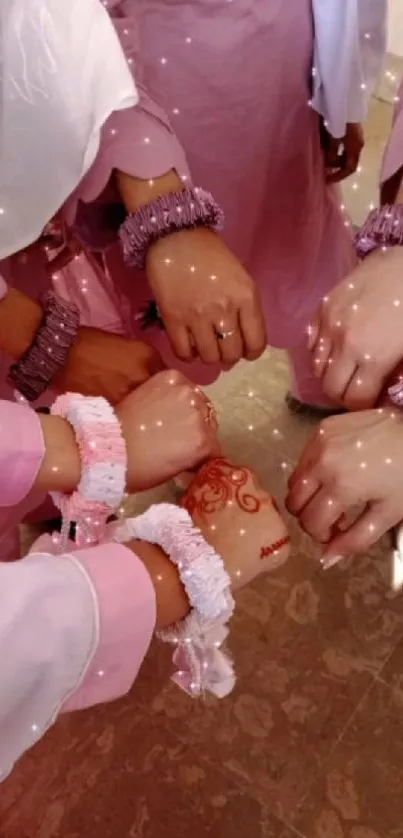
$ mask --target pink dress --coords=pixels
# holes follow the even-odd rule
[[[180,366],[171,353],[165,336],[157,327],[141,333],[138,314],[152,297],[144,274],[124,268],[116,240],[118,197],[104,191],[114,167],[147,180],[171,169],[212,191],[226,213],[225,239],[259,284],[271,345],[289,349],[296,374],[294,393],[304,400],[314,402],[324,399],[311,373],[310,360],[305,350],[305,329],[320,299],[349,272],[354,260],[349,233],[339,209],[337,193],[325,186],[317,116],[309,105],[314,44],[311,0],[285,3],[281,0],[235,1],[222,0],[105,0],[135,74],[141,97],[140,106],[113,115],[104,127],[101,149],[96,162],[66,207],[67,217],[87,243],[100,249],[111,243],[107,258],[110,274],[101,282],[94,276],[84,289],[77,279],[60,284],[85,307],[85,322],[138,336],[156,344],[170,366]],[[32,292],[32,273],[40,283],[34,250],[15,258],[6,278]],[[220,370],[197,363],[185,366],[185,371],[201,383],[212,381]]]
[[[80,188],[80,196],[90,202],[107,179],[112,164],[131,174],[150,179],[172,167],[195,183],[211,190],[226,213],[225,239],[260,286],[270,345],[289,349],[296,366],[296,395],[310,402],[324,400],[312,375],[305,344],[306,327],[320,299],[347,274],[354,262],[350,236],[340,212],[337,193],[325,185],[317,115],[309,106],[314,45],[311,0],[297,0],[291,3],[274,0],[228,2],[224,0],[105,0],[106,8],[110,10],[135,73],[141,96],[140,106],[111,120],[105,130],[104,151]],[[145,275],[123,269],[117,247],[107,256],[114,283],[121,296],[124,329],[131,334],[138,332],[137,312],[151,297]],[[170,355],[165,336],[155,328],[144,334],[155,342],[170,364],[178,362]],[[78,214],[82,233],[94,231],[94,208]],[[219,371],[194,365],[193,375],[201,384],[213,379]]]

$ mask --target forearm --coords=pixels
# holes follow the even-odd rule
[[[67,421],[58,416],[42,415],[39,418],[42,430],[45,452],[43,460],[34,485],[34,489],[46,492],[60,491],[65,492],[72,492],[78,485],[81,473],[81,465],[80,456],[73,428]]]
[[[162,195],[181,190],[185,188],[184,182],[174,170],[170,170],[168,173],[156,178],[147,180],[132,176],[120,171],[116,172],[116,183],[122,201],[128,214],[134,212]]]
[[[42,319],[42,307],[15,289],[9,289],[7,294],[0,302],[0,349],[15,360],[19,359],[30,346]]]
[[[190,607],[187,595],[179,577],[177,569],[160,547],[145,542],[133,541],[126,545],[143,563],[152,581],[155,590],[156,600],[156,630],[163,630],[181,620],[189,613]]]

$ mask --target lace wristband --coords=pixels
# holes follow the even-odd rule
[[[51,409],[51,413],[65,418],[73,427],[80,453],[82,466],[81,479],[76,491],[71,494],[52,493],[53,501],[61,511],[63,522],[60,544],[61,552],[66,548],[71,523],[76,523],[76,542],[78,547],[88,546],[99,542],[104,534],[107,520],[118,508],[122,502],[125,493],[127,462],[126,447],[118,420],[112,408],[106,400],[100,397],[90,398],[77,394],[64,394],[57,399]]]
[[[79,325],[79,311],[76,305],[61,298],[53,292],[46,292],[41,301],[44,309],[42,321],[29,348],[16,363],[11,366],[8,373],[8,382],[29,401],[35,401],[48,387],[55,376],[64,365],[69,351],[75,340]]]
[[[222,211],[210,193],[200,188],[189,188],[176,192],[163,195],[129,215],[120,227],[119,233],[125,261],[129,266],[144,269],[148,248],[156,241],[175,232],[190,228],[205,227],[217,231],[223,228],[224,216]]]
[[[355,238],[356,251],[359,258],[362,259],[369,255],[376,250],[384,248],[403,245],[403,205],[398,204],[394,205],[385,205],[372,211],[362,227],[358,232]]]
[[[231,590],[231,584],[222,559],[205,540],[199,530],[195,528],[187,511],[170,504],[161,503],[153,506],[145,513],[136,518],[124,520],[115,530],[114,539],[120,542],[125,542],[133,538],[159,545],[177,568],[191,606],[190,614],[182,621],[172,626],[169,630],[157,633],[161,640],[175,645],[174,664],[180,668],[172,677],[174,681],[192,697],[199,697],[206,690],[220,698],[230,693],[235,683],[235,678],[232,661],[220,648],[227,637],[228,631],[227,623],[233,613],[235,605]]]

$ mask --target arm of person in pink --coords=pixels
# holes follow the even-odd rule
[[[0,657],[2,664],[0,699],[0,781],[7,776],[20,756],[42,737],[60,712],[83,708],[120,697],[130,689],[146,653],[154,630],[156,615],[156,601],[153,583],[143,563],[125,546],[112,544],[81,551],[76,554],[58,557],[41,554],[32,554],[18,562],[0,565]]]
[[[0,698],[0,779],[8,774],[15,762],[51,725],[60,710],[70,710],[114,699],[127,691],[135,679],[153,633],[156,617],[156,598],[153,583],[144,563],[128,548],[114,544],[82,551],[77,555],[58,557],[35,553],[16,563],[0,563],[0,659],[2,663]],[[1,467],[0,504],[4,506],[18,503],[33,489],[55,488],[61,481],[67,490],[75,485],[80,472],[79,458],[71,428],[58,417],[39,417],[35,412],[23,405],[0,401],[0,459]]]
[[[139,51],[137,26],[134,16],[127,16],[123,0],[105,0],[104,4],[111,17],[121,41],[129,66],[133,69],[140,99],[137,105],[124,111],[116,112],[106,121],[102,131],[100,148],[95,163],[65,206],[65,213],[68,223],[75,222],[80,236],[91,248],[101,249],[116,240],[122,217],[111,212],[111,205],[122,204],[122,196],[113,188],[112,173],[119,172],[147,184],[171,173],[173,189],[177,188],[177,177],[189,179],[189,172],[184,151],[174,133],[167,115],[149,96],[144,85],[144,75]],[[150,190],[150,201],[155,197],[152,184]],[[169,191],[170,183],[168,178],[167,188],[161,191]]]

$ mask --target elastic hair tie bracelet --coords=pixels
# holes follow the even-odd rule
[[[231,582],[222,559],[205,540],[200,531],[194,525],[187,511],[171,504],[162,503],[153,506],[146,512],[138,517],[124,520],[115,530],[114,539],[120,542],[136,539],[159,545],[177,568],[191,606],[190,614],[183,620],[157,635],[162,640],[176,646],[173,661],[177,669],[171,679],[192,697],[200,697],[207,691],[221,699],[231,692],[235,683],[234,667],[229,655],[221,648],[228,635],[228,622],[234,612],[235,604],[231,591]]]
[[[65,550],[71,523],[76,523],[76,542],[78,547],[88,546],[99,542],[104,535],[107,520],[119,507],[125,495],[127,463],[126,446],[118,420],[113,409],[105,399],[100,397],[91,398],[69,393],[57,398],[51,409],[52,415],[61,416],[69,422],[74,430],[80,454],[82,466],[81,480],[76,490],[72,494],[52,493],[53,502],[60,509],[63,520],[60,542],[60,550]]]

